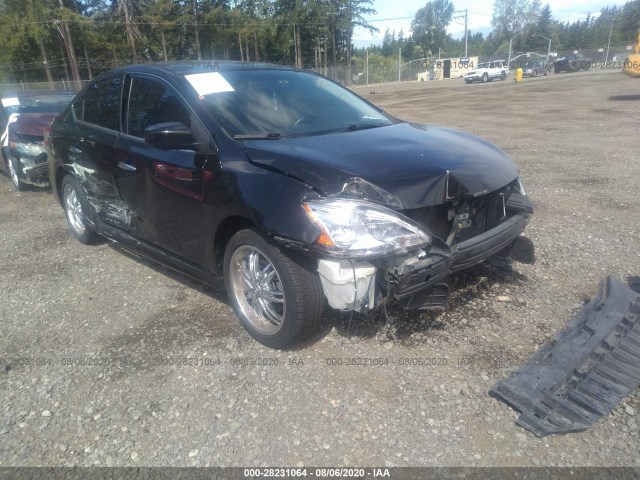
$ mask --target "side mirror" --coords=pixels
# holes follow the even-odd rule
[[[144,132],[144,138],[145,142],[156,147],[169,149],[188,148],[195,148],[195,140],[191,131],[186,125],[178,122],[167,122],[153,125],[146,128]]]

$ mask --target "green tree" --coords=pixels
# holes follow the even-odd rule
[[[448,37],[446,30],[451,21],[454,10],[454,5],[448,0],[433,0],[417,11],[411,25],[412,31],[412,36],[415,42],[421,45],[426,49],[430,49],[434,46],[443,44]]]
[[[507,41],[512,38],[527,25],[535,24],[538,19],[541,8],[541,0],[495,0],[492,22],[494,36],[501,42]]]

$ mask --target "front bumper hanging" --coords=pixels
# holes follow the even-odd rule
[[[640,294],[613,277],[609,277],[601,282],[598,294],[550,343],[541,348],[527,364],[507,379],[499,381],[490,391],[490,395],[510,405],[522,414],[516,423],[541,437],[548,435],[583,431],[590,427],[640,384]]]

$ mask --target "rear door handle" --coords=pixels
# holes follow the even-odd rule
[[[138,168],[134,165],[127,163],[123,161],[118,161],[118,163],[117,164],[120,169],[127,171],[135,172],[137,169]]]
[[[95,147],[96,144],[94,136],[89,136],[86,138],[81,138],[80,140],[81,142],[89,144],[91,147]]]

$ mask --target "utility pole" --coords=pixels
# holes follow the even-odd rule
[[[81,78],[76,57],[70,30],[68,24],[63,20],[55,20],[54,23],[62,37],[67,52],[73,78],[76,83],[76,90],[80,91],[81,85]],[[60,8],[64,8],[63,0],[59,0]],[[62,26],[62,30],[58,27],[58,23]]]
[[[400,84],[401,80],[401,48],[399,48],[399,53],[398,70],[398,81]]]
[[[610,46],[612,31],[613,25],[613,21],[611,24],[608,41],[606,55],[605,63],[608,62],[608,58]]]
[[[366,85],[370,84],[369,83],[369,59],[368,48],[366,51]]]
[[[464,17],[465,39],[465,50],[464,57],[468,57],[468,9],[463,10],[455,11],[454,14],[459,14],[458,16],[454,17],[454,19],[458,19]]]

